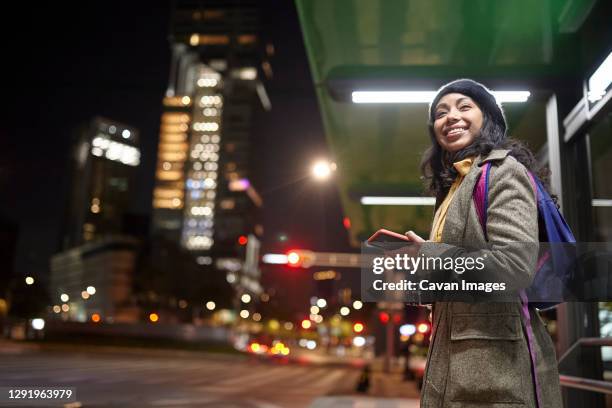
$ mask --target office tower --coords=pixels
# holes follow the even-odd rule
[[[77,130],[72,151],[70,192],[64,226],[65,230],[62,251],[52,256],[51,263],[50,294],[54,315],[64,320],[93,321],[136,321],[139,313],[131,304],[132,282],[139,242],[125,234],[131,227],[127,224],[133,217],[129,211],[136,168],[140,163],[140,152],[138,146],[138,130],[106,118],[97,117]]]
[[[271,68],[265,57],[273,53],[271,45],[264,47],[260,38],[258,8],[255,1],[178,1],[174,12],[171,37],[172,57],[171,75],[167,92],[163,102],[164,108],[161,120],[156,180],[153,201],[153,229],[155,234],[177,243],[193,254],[201,265],[214,264],[215,268],[227,271],[229,283],[238,283],[243,280],[244,266],[252,263],[246,253],[256,251],[263,231],[258,222],[258,211],[263,201],[255,189],[253,149],[258,137],[252,131],[254,116],[271,107],[261,78],[271,77]],[[253,291],[258,291],[258,284],[251,282]]]
[[[67,208],[63,245],[64,249],[73,247],[95,239],[120,234],[124,231],[126,214],[128,215],[136,167],[140,164],[140,151],[138,147],[138,131],[133,128],[105,118],[96,117],[88,124],[82,127],[76,132],[71,163],[71,172],[70,199]]]

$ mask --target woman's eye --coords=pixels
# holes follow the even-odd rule
[[[471,108],[469,105],[464,105],[459,108],[459,109],[463,111],[467,110]]]
[[[443,116],[447,113],[444,111],[439,111],[437,112],[435,117],[438,118],[444,117]]]

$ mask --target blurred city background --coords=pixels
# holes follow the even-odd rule
[[[434,200],[424,197],[418,162],[430,142],[425,119],[432,92],[450,80],[465,76],[485,83],[503,104],[512,136],[525,141],[552,172],[551,184],[579,241],[612,241],[612,43],[612,2],[605,0],[424,1],[410,0],[176,0],[149,3],[108,1],[70,4],[16,4],[15,21],[3,26],[7,74],[5,118],[0,128],[0,325],[3,386],[49,385],[77,387],[77,406],[244,407],[370,406],[417,407],[431,328],[427,309],[396,303],[362,303],[359,264],[360,244],[379,228],[428,236]],[[566,407],[603,407],[612,405],[612,303],[571,303],[541,313],[557,348]]]

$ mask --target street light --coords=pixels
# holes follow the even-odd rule
[[[32,320],[31,325],[34,330],[40,330],[44,329],[45,325],[45,323],[44,319],[40,318],[36,318]]]
[[[401,326],[400,325],[399,331],[401,335],[405,336],[409,336],[413,335],[416,331],[417,330],[415,325],[413,324],[405,324]]]
[[[360,336],[356,336],[353,340],[353,345],[357,347],[362,347],[366,344],[366,340],[364,337]]]
[[[330,162],[324,160],[316,161],[312,168],[312,173],[315,179],[320,180],[325,180],[329,178],[332,172],[336,170],[336,163]]]
[[[25,279],[25,283],[28,285],[32,285],[34,282],[34,278],[30,277],[32,276],[27,276]]]

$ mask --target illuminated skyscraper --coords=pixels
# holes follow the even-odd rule
[[[136,168],[140,163],[140,151],[138,147],[138,130],[108,119],[96,117],[88,124],[77,131],[72,156],[72,175],[70,199],[67,209],[63,247],[70,248],[95,239],[123,233],[125,219],[129,211],[131,189]]]
[[[258,222],[257,213],[262,201],[254,186],[253,171],[253,155],[254,135],[252,129],[253,118],[259,111],[271,109],[261,78],[271,77],[271,68],[265,57],[274,53],[271,45],[264,47],[259,36],[259,17],[257,1],[178,1],[174,15],[171,39],[172,59],[171,75],[162,113],[153,205],[153,228],[155,233],[176,242],[193,253],[201,264],[215,263],[218,268],[231,272],[245,262],[245,247],[257,249],[258,245],[246,245],[248,235],[254,242],[263,232]],[[228,275],[228,280],[237,279]]]
[[[95,316],[101,321],[135,321],[138,317],[138,311],[131,303],[132,283],[139,242],[126,234],[134,227],[128,224],[133,220],[130,209],[133,197],[136,168],[140,165],[139,135],[136,129],[106,118],[97,117],[76,131],[72,150],[70,194],[65,216],[62,251],[53,255],[50,261],[51,273],[49,289],[55,317],[67,320],[87,321]]]

